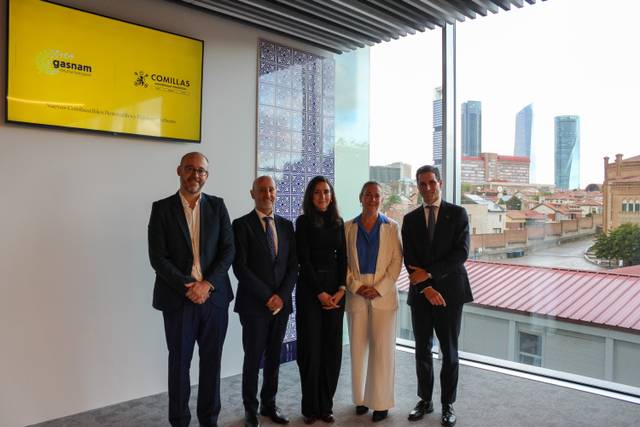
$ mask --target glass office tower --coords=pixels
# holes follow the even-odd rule
[[[580,184],[580,121],[579,116],[555,116],[555,184],[558,189],[574,189],[579,188]]]
[[[468,101],[463,103],[462,104],[461,114],[462,126],[461,132],[462,140],[462,156],[479,156],[481,152],[481,124],[482,120],[481,113],[481,101]]]

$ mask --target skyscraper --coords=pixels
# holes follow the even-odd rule
[[[443,148],[442,129],[442,87],[437,87],[434,92],[433,109],[433,161],[435,166],[441,170],[443,154],[442,152]]]
[[[579,116],[555,116],[555,184],[559,189],[572,189],[579,188],[580,184],[580,121]]]
[[[517,113],[516,118],[515,143],[514,146],[514,155],[517,156],[529,157],[530,161],[530,177],[535,183],[535,167],[534,150],[532,150],[532,135],[533,113],[533,108],[531,103]]]
[[[462,140],[462,156],[479,156],[481,152],[481,101],[468,101],[463,103],[462,104],[462,128],[461,132]]]

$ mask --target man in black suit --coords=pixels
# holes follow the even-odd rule
[[[442,412],[441,423],[445,425],[454,425],[457,420],[452,406],[455,401],[458,379],[458,338],[460,330],[463,304],[473,300],[468,278],[464,263],[468,257],[469,245],[469,230],[468,217],[464,208],[441,200],[441,189],[442,183],[438,168],[427,165],[418,169],[416,176],[418,188],[423,200],[422,206],[404,216],[402,235],[405,265],[408,271],[411,285],[408,296],[408,303],[411,308],[413,329],[415,338],[415,352],[419,402],[411,412],[408,419],[414,421],[433,411],[432,395],[434,380],[432,357],[431,353],[434,328],[443,355],[440,375]]]
[[[228,212],[221,198],[201,193],[208,176],[208,160],[202,153],[192,152],[182,157],[177,173],[180,178],[180,189],[176,194],[153,203],[148,229],[149,253],[151,264],[156,273],[153,300],[153,307],[162,311],[169,355],[168,360],[169,420],[172,426],[188,426],[191,418],[188,404],[190,393],[190,378],[189,371],[195,343],[198,342],[200,363],[197,414],[201,426],[216,426],[221,406],[220,399],[220,375],[222,351],[228,323],[228,306],[233,297],[228,272],[234,257],[234,241]]]
[[[298,275],[294,230],[291,222],[273,212],[276,198],[276,186],[272,177],[262,176],[254,181],[250,193],[256,208],[243,217],[234,220],[233,227],[237,252],[233,267],[238,283],[235,311],[239,313],[243,331],[242,341],[245,354],[243,364],[242,393],[245,410],[245,427],[259,427],[257,393],[260,362],[264,353],[263,385],[260,394],[260,414],[279,424],[286,424],[290,421],[276,406],[276,398],[281,349],[289,316],[292,311],[292,291]]]

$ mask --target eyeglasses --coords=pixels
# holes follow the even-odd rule
[[[182,167],[185,172],[190,175],[190,174],[194,173],[198,176],[206,176],[208,175],[208,171],[206,169],[202,168],[195,168],[191,165],[187,165]]]

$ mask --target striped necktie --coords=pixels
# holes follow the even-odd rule
[[[273,219],[272,217],[266,216],[263,219],[265,223],[265,230],[267,242],[272,260],[275,260],[276,256],[275,240],[272,228],[270,223]]]

